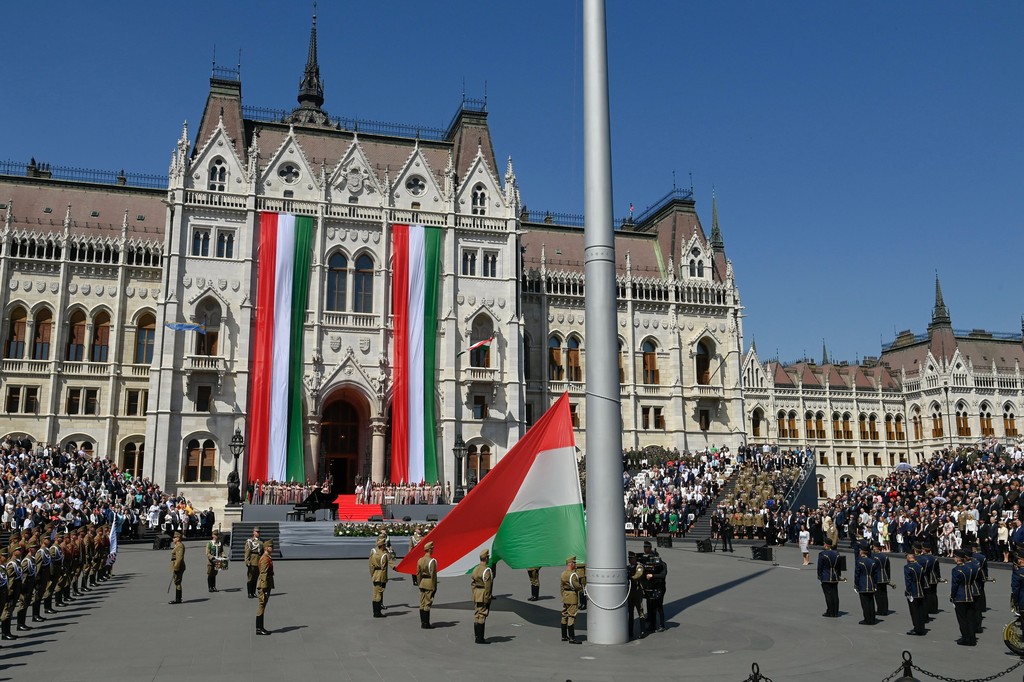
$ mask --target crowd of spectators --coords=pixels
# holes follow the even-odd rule
[[[245,500],[247,504],[262,505],[279,505],[296,504],[302,502],[320,487],[308,481],[304,483],[293,482],[288,483],[272,480],[263,482],[259,481],[248,483]]]
[[[83,526],[117,524],[121,539],[138,539],[144,526],[173,534],[179,531],[190,536],[208,536],[215,521],[212,508],[206,511],[195,510],[187,500],[166,495],[147,478],[135,478],[122,472],[110,461],[84,449],[68,451],[42,443],[33,443],[28,439],[8,436],[0,441],[0,503],[2,507],[0,522],[7,531],[30,531],[53,523],[72,531]]]

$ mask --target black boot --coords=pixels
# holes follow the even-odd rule
[[[213,581],[213,577],[212,576],[208,576],[207,583],[208,581],[208,592],[212,593],[216,591],[214,587]]]
[[[580,643],[575,639],[574,626],[568,626],[568,642],[574,644]]]
[[[539,601],[539,586],[535,586],[531,585],[531,596],[527,601]]]
[[[27,609],[18,612],[17,617],[17,631],[31,631],[32,628],[26,625]]]
[[[256,617],[256,631],[257,635],[269,635],[272,633],[264,628],[264,616],[261,615]]]
[[[55,603],[57,607],[64,607],[64,594],[63,589],[59,591],[55,591],[54,598]]]
[[[7,641],[17,640],[18,636],[11,634],[11,620],[9,617],[0,622],[0,632],[2,632],[0,639]]]
[[[49,614],[54,614],[57,612],[53,608],[53,604],[52,597],[46,597],[43,603],[44,609],[44,613]],[[58,600],[59,598],[59,592],[58,594]]]
[[[374,618],[383,618],[386,616],[382,613],[383,606],[382,602],[378,602],[374,601],[373,603],[372,601],[373,615]]]
[[[37,623],[42,623],[46,620],[40,616],[41,604],[40,602],[35,602],[32,607],[32,622]]]
[[[474,629],[476,636],[475,643],[480,644],[487,644],[491,643],[485,639],[485,623],[474,623]]]
[[[167,603],[170,604],[182,604],[182,592],[181,588],[175,588],[175,599]]]
[[[426,610],[420,609],[421,629],[432,629],[433,626],[430,624],[429,619],[430,612]]]
[[[565,623],[561,623],[561,641],[565,642],[569,641],[568,632],[568,627]]]

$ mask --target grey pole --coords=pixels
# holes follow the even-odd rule
[[[597,644],[622,644],[628,641],[626,604],[627,584],[622,485],[622,423],[617,354],[617,310],[610,139],[605,10],[604,0],[585,0],[583,12],[584,64],[585,233],[586,390],[587,546],[587,589],[590,596],[588,615],[588,641]]]

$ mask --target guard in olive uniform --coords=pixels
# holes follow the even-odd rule
[[[925,624],[926,615],[925,598],[925,582],[923,566],[917,562],[914,552],[909,550],[906,555],[907,562],[904,568],[905,594],[908,604],[913,626],[912,630],[907,632],[908,635],[921,636],[926,635]]]
[[[246,541],[244,549],[244,561],[246,566],[247,576],[247,592],[248,598],[256,598],[256,585],[259,574],[259,563],[264,550],[264,544],[260,539],[260,527],[254,527],[252,537]]]
[[[586,610],[588,601],[586,589],[586,568],[585,563],[577,563],[576,573],[581,587],[579,594],[579,610]]]
[[[2,639],[6,640],[11,639],[15,639],[14,635],[9,635],[9,605],[10,594],[8,573],[2,564],[6,562],[7,558],[7,554],[6,550],[0,550],[0,623],[2,623]]]
[[[17,640],[17,636],[12,634],[11,627],[12,618],[16,617],[20,608],[20,601],[23,597],[22,592],[22,574],[20,562],[20,547],[12,544],[10,551],[10,558],[4,566],[4,571],[8,579],[8,598],[7,603],[0,617],[2,621],[2,640]]]
[[[954,551],[954,559],[956,563],[950,574],[950,588],[951,592],[950,601],[953,602],[961,636],[955,643],[964,646],[975,646],[977,642],[975,628],[976,621],[974,616],[975,598],[974,590],[975,578],[973,568],[969,561],[971,556],[966,550],[959,549]]]
[[[258,604],[256,619],[256,635],[268,635],[272,633],[264,628],[264,613],[271,594],[271,590],[275,587],[272,555],[273,543],[269,541],[263,544],[263,553],[258,562],[258,576],[256,588],[257,592]]]
[[[435,543],[428,540],[424,546],[424,554],[417,563],[418,586],[420,591],[420,616],[422,629],[429,629],[433,627],[430,623],[430,609],[436,593],[437,577],[437,563],[432,555]]]
[[[628,625],[629,637],[633,639],[634,613],[639,617],[639,631],[638,635],[641,639],[646,636],[644,627],[646,618],[643,608],[643,589],[641,584],[644,568],[638,562],[636,552],[630,551],[628,555],[628,565],[627,569],[629,581],[628,608]]]
[[[488,550],[483,550],[479,556],[480,562],[473,570],[471,576],[471,589],[474,606],[474,622],[475,644],[490,644],[485,638],[485,624],[489,611],[493,588],[493,571],[489,564],[490,555]]]
[[[19,601],[18,622],[17,631],[28,631],[33,629],[26,625],[27,613],[34,600],[36,584],[36,566],[32,556],[35,545],[30,538],[28,546],[23,543],[21,551],[23,557],[20,561],[22,572],[22,586],[21,597]]]
[[[218,530],[213,530],[211,539],[206,546],[207,570],[208,591],[211,593],[218,592],[216,585],[216,581],[219,570],[220,535]]]
[[[386,549],[386,537],[378,537],[376,544],[369,557],[369,569],[373,587],[372,610],[374,618],[383,618],[382,608],[383,596],[388,580],[388,570],[390,555]]]
[[[539,581],[540,572],[540,568],[538,567],[527,569],[531,590],[531,596],[527,601],[538,601],[539,597],[540,579]]]
[[[854,587],[859,594],[864,619],[858,624],[867,625],[873,625],[877,624],[874,595],[879,581],[878,563],[870,556],[870,546],[862,543],[855,565]]]
[[[829,538],[824,538],[825,549],[819,553],[817,563],[817,574],[820,581],[826,604],[826,611],[822,615],[826,617],[835,618],[839,617],[839,599],[838,584],[842,579],[839,567],[840,554],[833,549],[833,541]]]
[[[574,628],[575,620],[578,611],[579,593],[582,589],[576,570],[576,556],[569,556],[566,561],[566,568],[560,576],[560,584],[562,600],[561,623],[561,635],[562,641],[576,644]]]
[[[185,548],[182,542],[180,533],[175,533],[171,553],[170,565],[175,592],[175,598],[168,603],[173,605],[182,603],[182,581],[183,575],[186,569],[185,562]]]

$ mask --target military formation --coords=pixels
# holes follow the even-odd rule
[[[995,582],[988,576],[988,560],[975,541],[969,544],[974,551],[959,549],[954,552],[954,564],[949,577],[949,599],[953,606],[960,632],[956,645],[976,646],[977,634],[984,631],[983,620],[986,609],[986,582]],[[926,551],[922,544],[914,544],[905,553],[906,563],[903,569],[903,585],[912,627],[906,634],[912,636],[926,636],[926,625],[939,612],[938,585],[947,582],[942,576],[938,557]],[[879,615],[889,615],[888,587],[898,587],[892,582],[890,561],[879,544],[863,542],[859,546],[854,568],[854,589],[858,595],[862,612],[861,625],[877,625]],[[846,570],[845,559],[835,550],[831,540],[825,539],[825,549],[818,554],[817,575],[825,597],[826,609],[824,617],[836,618],[840,616],[838,584],[847,580],[841,574]],[[1011,586],[1011,605],[1016,606],[1024,595],[1024,546],[1016,558],[1017,566]]]

